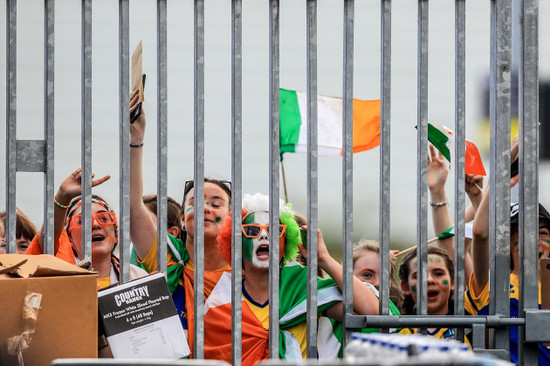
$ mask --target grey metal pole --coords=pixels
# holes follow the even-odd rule
[[[194,166],[194,264],[195,271],[194,276],[194,358],[199,359],[204,358],[204,206],[205,202],[204,195],[204,0],[195,0],[194,13],[194,23],[195,29],[194,42],[195,58],[194,62],[195,76],[195,95],[194,108],[195,112],[194,125],[194,145],[195,149]]]
[[[16,117],[17,105],[17,4],[17,0],[6,0],[6,7],[7,16],[6,27],[6,161],[6,185],[5,189],[6,197],[6,245],[7,253],[15,253],[16,249],[16,162],[17,164],[16,147],[17,143],[16,136],[16,131],[17,121]]]
[[[232,0],[232,68],[231,101],[232,141],[232,166],[231,170],[232,190],[232,259],[231,263],[232,275],[232,364],[237,366],[241,365],[242,359],[242,209],[242,93],[242,0]]]
[[[308,0],[306,4],[307,18],[306,22],[307,36],[307,114],[308,132],[307,141],[308,145],[307,166],[307,218],[308,226],[307,245],[308,253],[307,264],[308,270],[307,279],[308,283],[307,308],[307,358],[317,358],[317,292],[318,242],[317,238],[318,222],[318,147],[317,72],[317,0]]]
[[[379,285],[380,292],[379,301],[380,299],[379,312],[382,315],[389,315],[389,292],[391,281],[389,264],[390,262],[390,218],[391,144],[391,27],[391,0],[381,0],[381,84],[380,88],[381,100],[380,131],[380,191],[379,224],[380,230],[379,235],[380,249],[379,254],[381,273]]]
[[[511,0],[491,0],[491,51],[490,120],[491,133],[490,150],[491,161],[490,172],[490,256],[491,260],[490,273],[490,314],[497,314],[509,317],[509,272],[510,234],[509,230],[510,210],[510,144],[511,92]],[[509,350],[509,328],[495,329],[494,348]]]
[[[428,38],[429,3],[428,0],[418,0],[418,47],[417,96],[418,100],[417,113],[417,221],[417,280],[417,313],[421,315],[427,314],[427,219],[428,192],[427,187],[427,167],[428,145],[427,135],[428,125]]]
[[[119,130],[120,134],[119,143],[119,156],[120,163],[119,168],[120,172],[119,189],[119,242],[121,266],[120,270],[119,283],[123,283],[130,280],[130,271],[129,262],[130,252],[129,248],[130,240],[130,214],[129,210],[130,204],[130,190],[129,121],[129,61],[129,0],[119,0],[119,121],[120,125]]]
[[[343,41],[344,52],[343,57],[343,146],[342,181],[343,209],[343,266],[344,270],[343,277],[344,284],[343,295],[344,301],[343,305],[344,309],[344,317],[343,322],[344,330],[343,345],[345,348],[352,330],[347,327],[347,316],[353,314],[353,274],[352,270],[353,264],[352,254],[353,248],[353,140],[353,76],[354,34],[354,0],[344,0],[344,18]]]
[[[455,136],[456,140],[454,161],[455,161],[455,235],[454,239],[455,245],[454,260],[455,258],[454,297],[454,315],[464,315],[464,285],[465,229],[465,127],[465,18],[465,0],[456,0],[455,5]],[[464,339],[464,328],[456,329],[455,338],[461,341]]]
[[[92,255],[91,244],[91,236],[92,188],[91,184],[92,178],[92,0],[82,0],[82,45],[81,98],[81,161],[82,173],[81,177],[82,195],[82,232],[81,236],[82,240],[82,256],[81,260],[91,259]]]
[[[166,273],[167,267],[167,235],[166,231],[167,227],[167,0],[157,0],[157,86],[158,90],[157,97],[157,244],[157,266],[161,272]]]
[[[520,176],[519,197],[520,208],[519,215],[519,250],[520,298],[519,309],[538,309],[539,283],[538,247],[539,243],[538,196],[538,159],[539,143],[538,124],[539,118],[538,107],[539,103],[538,72],[538,42],[539,8],[538,0],[521,0],[521,26],[522,40],[520,50],[519,85],[519,128],[520,132],[519,149],[519,172]],[[526,365],[538,365],[538,343],[523,343],[524,333],[521,326],[518,330],[519,358],[519,363]]]
[[[44,180],[44,253],[49,254],[54,254],[54,205],[53,201],[55,192],[54,191],[54,107],[54,70],[55,62],[54,52],[55,28],[54,24],[55,18],[55,4],[54,0],[45,0],[44,5],[44,135],[46,150],[45,162],[46,161]]]
[[[269,0],[269,45],[270,53],[269,57],[270,75],[269,82],[270,114],[270,120],[269,125],[271,133],[270,138],[269,163],[269,179],[270,185],[269,192],[270,214],[269,222],[273,233],[278,233],[279,227],[279,120],[279,18],[279,0]],[[270,358],[275,359],[279,358],[279,249],[279,239],[277,235],[270,235],[269,270],[270,281],[269,284],[269,302],[270,306],[269,313],[269,352]]]

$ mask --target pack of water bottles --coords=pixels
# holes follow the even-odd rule
[[[374,333],[365,334],[361,333],[352,333],[352,339],[346,347],[345,357],[345,361],[351,363],[397,365],[404,363],[410,364],[411,361],[421,364],[454,364],[458,361],[461,364],[477,364],[476,361],[480,361],[480,356],[473,353],[467,345],[461,342],[451,339],[444,340],[423,335],[409,335]]]

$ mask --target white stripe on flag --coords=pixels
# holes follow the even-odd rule
[[[318,98],[318,147],[319,155],[340,155],[342,148],[342,100],[339,98],[320,96]],[[299,139],[294,151],[303,153],[307,152],[307,97],[306,93],[300,92],[296,92],[301,116],[301,122]]]

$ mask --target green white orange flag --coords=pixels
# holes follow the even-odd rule
[[[306,93],[283,89],[280,89],[280,154],[287,152],[307,152],[307,97]],[[343,116],[342,118],[343,104],[342,98],[322,96],[318,96],[318,149],[319,155],[342,155],[343,151],[342,134]],[[365,100],[353,99],[353,153],[369,150],[378,146],[380,142],[380,100]]]
[[[436,122],[428,123],[428,139],[441,153],[450,163],[451,161],[451,151],[454,151],[455,141],[455,135],[454,131]],[[466,140],[465,169],[465,174],[480,175],[487,175],[479,152],[475,144]]]

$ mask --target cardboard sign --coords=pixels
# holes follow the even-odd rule
[[[144,91],[142,71],[142,42],[140,41],[138,45],[134,51],[132,55],[131,64],[131,85],[132,91],[138,89],[139,89],[139,96],[138,103],[144,102]]]
[[[178,359],[189,356],[190,352],[187,340],[167,285],[165,277],[162,273],[157,273],[122,285],[108,288],[98,293],[100,320],[102,320],[106,336],[114,358],[137,358]]]

